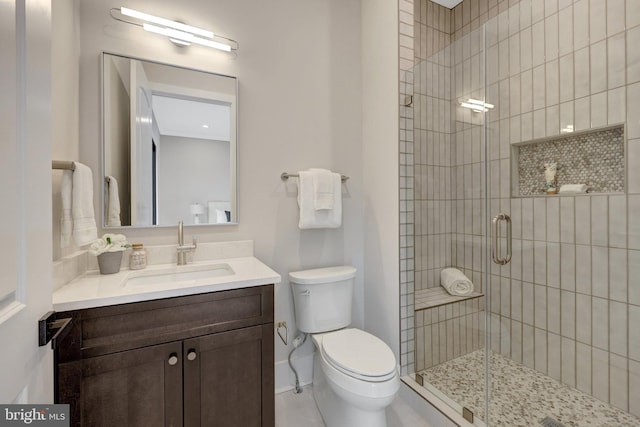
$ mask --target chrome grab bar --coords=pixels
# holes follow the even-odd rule
[[[499,265],[504,265],[511,261],[512,255],[512,222],[510,216],[504,213],[500,213],[492,219],[492,237],[491,254],[493,262]],[[505,258],[500,257],[500,228],[499,224],[501,220],[506,222],[506,251],[507,253]]]

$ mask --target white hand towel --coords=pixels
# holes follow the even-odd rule
[[[79,246],[83,246],[91,243],[97,239],[97,229],[93,204],[93,186],[92,173],[90,168],[78,162],[74,162],[75,168],[73,172],[72,185],[72,204],[73,234],[75,242]]]
[[[61,198],[62,212],[61,225],[60,248],[67,248],[70,244],[73,231],[72,206],[73,171],[69,170],[64,170],[62,174],[61,189]]]
[[[463,272],[455,268],[446,268],[441,271],[441,285],[446,289],[449,294],[457,296],[465,296],[471,294],[474,290],[474,285]]]
[[[312,174],[314,191],[314,206],[315,210],[322,210],[333,209],[334,205],[335,181],[335,176],[339,176],[339,174],[334,173],[329,170],[323,169],[318,169],[310,168],[309,171]]]
[[[316,210],[314,200],[314,182],[312,173],[308,171],[300,171],[298,182],[298,204],[300,208],[299,225],[299,229],[330,228],[338,228],[341,226],[342,212],[342,190],[341,186],[340,175],[337,174],[337,184],[334,176],[333,193],[333,209],[328,209]]]
[[[559,193],[586,193],[588,189],[587,185],[585,184],[565,184],[560,187]]]
[[[107,204],[108,202],[107,211],[107,226],[113,227],[117,227],[121,226],[120,208],[119,191],[117,179],[112,176],[107,176]]]

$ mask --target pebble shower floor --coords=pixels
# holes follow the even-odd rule
[[[490,358],[491,383],[490,388],[490,426],[519,427],[540,426],[542,421],[548,417],[559,422],[566,427],[617,427],[640,426],[640,419],[578,390],[563,384],[554,379],[491,351]],[[425,385],[428,383],[457,402],[473,411],[476,417],[486,422],[486,415],[484,409],[484,350],[478,350],[419,372],[423,376]]]

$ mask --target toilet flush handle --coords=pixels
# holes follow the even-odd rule
[[[300,290],[299,295],[305,296],[309,296],[311,294],[310,290],[306,289],[306,290],[301,291]]]

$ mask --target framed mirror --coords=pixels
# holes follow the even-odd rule
[[[102,53],[103,135],[103,227],[137,227],[174,226],[181,220],[186,225],[234,224],[238,219],[236,178],[237,158],[237,78],[108,53]]]

